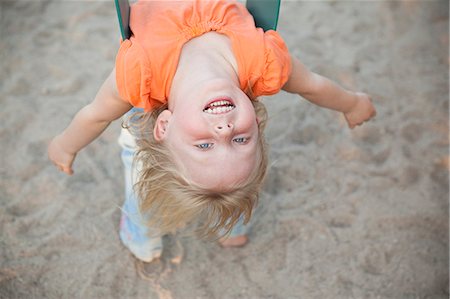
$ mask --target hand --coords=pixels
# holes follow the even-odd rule
[[[59,170],[64,172],[69,175],[73,175],[72,165],[77,153],[70,153],[64,150],[59,140],[59,135],[53,139],[49,145],[48,150],[48,157]]]
[[[355,127],[361,125],[365,122],[369,120],[376,115],[376,110],[372,103],[371,98],[367,94],[363,93],[356,93],[357,102],[353,106],[350,111],[344,113],[345,118],[348,124],[349,128],[353,129]]]

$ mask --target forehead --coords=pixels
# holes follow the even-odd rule
[[[219,152],[200,152],[199,155],[176,149],[172,150],[175,157],[175,162],[182,173],[190,182],[202,188],[217,191],[225,191],[233,189],[247,181],[247,180],[256,169],[260,158],[256,143],[246,151],[230,153],[218,151]]]

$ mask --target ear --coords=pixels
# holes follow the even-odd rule
[[[163,141],[165,139],[169,122],[172,115],[172,112],[166,109],[158,115],[154,128],[153,133],[155,140],[159,142]]]

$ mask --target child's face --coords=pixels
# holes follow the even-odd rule
[[[225,93],[229,96],[223,96],[223,91],[211,97],[202,97],[206,100],[193,101],[185,100],[176,102],[171,112],[167,110],[166,115],[162,115],[162,119],[167,119],[161,139],[167,144],[182,172],[195,184],[207,189],[218,191],[225,191],[231,189],[248,178],[259,160],[258,141],[259,136],[257,120],[253,106],[248,97],[238,88],[233,88]],[[202,93],[201,89],[198,93]]]

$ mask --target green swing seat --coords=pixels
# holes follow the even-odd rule
[[[276,30],[279,15],[280,1],[282,0],[246,0],[246,6],[249,11],[253,16],[256,26],[261,28],[265,31],[270,30]],[[131,36],[131,32],[129,26],[129,20],[130,6],[128,0],[115,0],[115,4],[119,22],[121,33],[123,40],[127,39]]]

